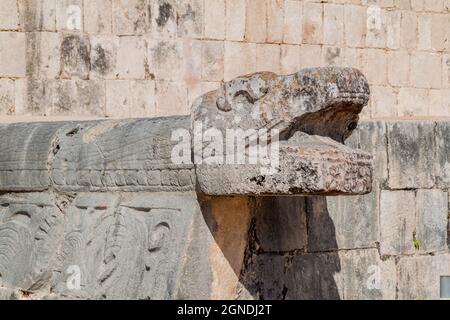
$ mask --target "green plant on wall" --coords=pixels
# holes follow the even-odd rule
[[[420,243],[417,237],[416,238],[416,233],[414,230],[413,235],[413,243],[416,250],[419,250],[420,246]]]

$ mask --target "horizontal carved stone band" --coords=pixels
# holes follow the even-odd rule
[[[52,189],[65,192],[78,191],[196,191],[211,195],[257,194],[362,194],[371,191],[371,160],[368,154],[345,147],[342,143],[357,125],[358,115],[368,100],[369,92],[367,81],[358,70],[344,68],[317,68],[303,70],[292,75],[280,76],[270,73],[259,73],[238,78],[223,84],[221,88],[197,99],[194,103],[191,117],[185,116],[148,119],[110,120],[79,122],[36,123],[0,125],[0,191],[38,191]],[[229,130],[266,130],[269,136],[268,149],[274,146],[270,133],[277,132],[279,159],[272,172],[264,174],[261,164],[194,163],[190,162],[174,163],[172,151],[179,142],[172,137],[174,130],[184,130],[195,137],[195,127],[201,123],[203,132],[213,129],[225,136]],[[210,141],[202,141],[199,146],[193,138],[192,148],[188,149],[196,156],[204,157],[205,150],[210,146]],[[250,148],[247,144],[244,150],[247,156]]]

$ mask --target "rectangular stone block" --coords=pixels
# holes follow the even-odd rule
[[[157,80],[172,80],[174,81],[184,79],[183,64],[184,60],[182,43],[177,40],[149,40],[148,45],[148,65]],[[144,59],[141,63],[145,63]]]
[[[381,260],[376,249],[366,249],[362,250],[355,250],[343,251],[339,253],[341,268],[340,276],[342,277],[342,282],[343,286],[340,290],[342,293],[342,298],[346,300],[368,300],[395,299],[396,293],[396,268],[394,259]]]
[[[443,88],[450,88],[450,54],[443,54],[442,61],[442,84]]]
[[[116,67],[118,78],[123,79],[144,79],[146,75],[146,66],[147,46],[145,41],[142,37],[136,36],[124,36],[119,38],[119,45],[117,55],[117,65]]]
[[[448,139],[450,132],[450,123],[447,121],[438,121],[436,127],[436,146],[437,150],[436,173],[436,181],[437,185],[441,187],[446,188],[450,187],[450,139]]]
[[[411,56],[411,64],[410,69],[411,85],[415,87],[424,88],[440,88],[442,79],[442,70],[441,55],[432,53],[420,52],[414,52]]]
[[[19,12],[19,17],[20,29],[24,31],[56,31],[56,1],[52,0],[23,0],[21,1],[14,1],[18,3],[17,4]]]
[[[412,188],[431,188],[434,183],[434,169],[435,155],[434,122],[407,121],[407,122],[388,123],[388,145],[389,167],[389,187],[397,189]]]
[[[1,9],[0,14],[0,30],[17,30],[19,21],[18,12],[17,1],[15,0],[0,0],[0,5]]]
[[[225,50],[224,65],[224,80],[228,81],[234,78],[243,74],[248,74],[256,72],[256,44],[250,43],[244,43],[232,42],[226,41],[224,45]]]
[[[233,41],[243,41],[245,33],[246,9],[246,0],[226,0],[226,39]]]
[[[27,40],[27,71],[29,76],[38,79],[57,79],[60,75],[60,65],[61,61],[60,56],[62,52],[65,54],[67,53],[67,46],[63,52],[61,49],[61,40],[62,38],[60,34],[52,32],[34,32],[28,33]]]
[[[117,54],[119,45],[119,37],[111,35],[99,35],[97,36],[90,36],[90,43],[91,47],[90,56],[90,79],[115,79],[116,77]]]
[[[187,90],[184,82],[160,81],[156,81],[156,115],[158,116],[181,115],[185,115],[189,114],[190,107],[187,100]]]
[[[110,34],[112,31],[112,0],[92,0],[90,1],[86,1],[83,8],[84,12],[84,31],[91,34]]]
[[[13,80],[9,79],[0,79],[0,113],[3,114],[10,115],[8,114],[13,114],[15,110],[15,85]]]
[[[345,29],[344,27],[345,35],[345,42],[348,46],[355,47],[355,46],[359,47],[364,45],[365,43],[367,21],[366,16],[366,10],[363,6],[348,5],[344,5],[344,17]]]
[[[302,27],[303,43],[314,44],[322,44],[323,38],[323,5],[320,3],[311,3],[307,2],[309,3],[304,3],[303,10],[303,25]]]
[[[224,46],[223,42],[213,41],[202,41],[202,75],[201,77],[203,81],[222,81],[224,76]]]
[[[150,19],[150,10],[147,0],[112,0],[112,30],[115,35],[139,35],[150,31],[150,27],[149,23]]]
[[[370,84],[377,85],[382,85],[386,84],[387,80],[387,56],[385,51],[381,49],[367,49],[366,64],[365,70],[365,74]]]
[[[410,56],[407,50],[396,50],[394,51],[390,51],[387,53],[388,65],[388,82],[393,86],[407,86],[409,82],[410,62]]]
[[[203,36],[204,5],[203,1],[199,0],[181,0],[178,2],[177,13],[178,37],[199,38]]]
[[[417,230],[416,237],[419,242],[419,251],[425,253],[443,251],[447,249],[447,230],[448,208],[448,193],[441,190],[435,189],[428,190],[424,189],[418,190],[416,195],[417,217]]]
[[[382,86],[372,86],[371,95],[371,113],[372,117],[388,117],[397,116],[397,109],[396,105],[397,101],[397,96],[392,87]]]
[[[366,11],[367,19],[367,26],[366,45],[369,47],[384,48],[386,45],[386,15],[385,10],[377,6],[369,6]]]
[[[212,0],[204,2],[205,7],[204,10],[204,21],[205,37],[208,39],[214,39],[223,40],[225,37],[225,16],[225,0]]]
[[[440,276],[446,276],[450,275],[450,257],[447,253],[442,255],[430,256],[425,256],[405,257],[400,259],[397,266],[398,282],[398,299],[415,300],[423,300],[440,299]]]
[[[441,51],[450,49],[449,39],[450,33],[450,17],[446,14],[431,14],[431,48],[436,51]]]
[[[386,46],[391,49],[399,49],[401,45],[401,17],[402,11],[386,11]]]
[[[280,45],[276,44],[257,44],[257,71],[270,71],[276,73],[280,73]]]
[[[323,44],[334,45],[339,45],[343,44],[344,36],[344,6],[340,5],[330,4],[324,4],[323,39]]]
[[[270,43],[281,43],[283,40],[284,18],[285,12],[284,13],[285,4],[285,0],[267,0],[267,37],[266,41]]]
[[[53,102],[53,81],[49,80],[33,80],[22,79],[18,80],[15,80],[15,115],[37,115],[42,116],[50,112]]]
[[[306,198],[308,218],[308,252],[317,252],[341,249],[348,249],[368,247],[376,247],[376,244],[379,240],[379,224],[378,219],[379,205],[378,201],[379,195],[379,188],[378,184],[374,184],[372,193],[364,196],[342,197],[311,197]]]
[[[410,49],[414,49],[417,45],[417,17],[415,12],[407,11],[402,11],[401,24],[401,46]]]
[[[300,68],[314,67],[318,67],[321,66],[322,52],[322,46],[318,45],[309,45],[305,44],[300,46]]]
[[[428,11],[441,12],[443,11],[443,0],[424,0],[424,10]]]
[[[254,42],[259,43],[265,42],[267,34],[266,17],[267,13],[265,0],[247,0],[246,19],[246,28],[245,39],[250,42]]]
[[[68,79],[75,78],[88,79],[90,68],[90,41],[88,36],[80,34],[64,34],[61,45],[61,78]]]
[[[398,96],[398,115],[401,116],[411,117],[420,116],[424,116],[429,115],[429,97],[427,89],[405,88],[400,88]]]
[[[156,116],[156,102],[155,81],[151,80],[136,80],[131,82],[131,86],[130,90],[132,95],[132,106],[131,113],[133,117],[149,117]]]
[[[26,38],[25,33],[13,32],[0,32],[0,77],[25,77],[26,67]]]
[[[418,14],[418,49],[425,50],[430,50],[431,48],[431,15],[427,13],[421,13],[423,14]]]
[[[413,234],[415,231],[415,196],[413,191],[396,191],[382,190],[380,200],[380,255],[395,255],[412,254],[415,250],[413,238]]]
[[[290,44],[302,44],[302,3],[298,1],[286,0],[284,6],[284,17],[283,38],[283,42]],[[267,31],[270,32],[270,29]]]
[[[260,209],[256,218],[255,228],[256,238],[263,252],[283,252],[304,249],[307,243],[306,208],[305,198],[301,197],[264,197],[259,199],[257,204]]]
[[[61,0],[56,2],[56,30],[70,30],[83,31],[83,0]]]
[[[107,98],[106,109],[106,117],[124,117],[126,118],[131,116],[132,104],[130,85],[128,80],[106,80],[106,94]]]
[[[281,51],[280,66],[281,70],[280,70],[282,74],[290,74],[296,72],[300,69],[300,47],[296,45],[281,45]]]
[[[177,34],[177,10],[178,2],[175,0],[147,0],[150,5],[150,13],[151,21],[150,25],[151,39],[172,39],[176,38]]]

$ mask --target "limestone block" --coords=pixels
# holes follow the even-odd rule
[[[311,3],[307,2],[309,3],[304,3],[303,10],[303,24],[302,28],[303,32],[303,43],[314,44],[322,44],[323,38],[323,5],[319,3]]]
[[[183,61],[184,55],[182,43],[176,40],[150,40],[148,43],[148,64],[157,80],[170,80],[175,81],[184,79],[183,66]],[[169,68],[166,66],[172,66]]]
[[[0,213],[0,229],[2,254],[0,258],[0,282],[2,286],[21,289],[26,291],[31,290],[35,291],[48,287],[54,270],[53,268],[57,258],[58,244],[62,237],[63,223],[63,213],[54,205],[54,199],[44,193],[23,193],[21,194],[5,194],[0,197],[1,206]]]
[[[440,14],[431,14],[431,48],[436,51],[441,51],[450,49],[450,45],[448,42],[448,38],[450,34],[449,30],[450,26],[450,20],[448,15]]]
[[[407,11],[402,11],[401,22],[401,47],[409,49],[414,49],[417,44],[417,17],[415,12]]]
[[[330,45],[342,45],[344,41],[344,6],[340,5],[330,4],[325,4],[324,6],[323,39],[323,43]]]
[[[327,197],[325,200],[320,197],[312,197],[307,199],[308,221],[308,252],[316,252],[340,249],[348,249],[370,247],[374,247],[379,240],[379,219],[378,215],[379,209],[379,187],[376,183],[370,194],[361,196],[347,197]]]
[[[418,48],[422,50],[430,50],[431,48],[431,15],[427,13],[423,13],[418,15]]]
[[[377,249],[367,249],[363,250],[355,250],[343,251],[338,254],[341,262],[341,281],[343,285],[341,289],[343,299],[350,300],[367,300],[394,299],[396,295],[396,274],[395,263],[393,259],[389,259],[384,261],[380,260]]]
[[[53,96],[54,92],[53,88],[54,80],[30,80],[20,79],[22,80],[15,80],[16,102],[15,114],[20,115],[44,115],[51,110],[53,103]]]
[[[203,14],[204,6],[203,1],[199,0],[181,0],[178,4],[177,18],[178,30],[178,36],[181,37],[197,38],[201,38],[203,34]]]
[[[204,15],[204,23],[205,37],[209,39],[214,39],[223,40],[225,37],[225,0],[211,0],[205,2]]]
[[[313,67],[317,67],[321,66],[322,50],[322,46],[318,45],[301,45],[299,51],[300,49],[300,66],[303,68]]]
[[[427,89],[415,88],[400,88],[398,95],[398,108],[397,112],[399,116],[405,116],[409,117],[420,116],[425,116],[430,114],[429,109],[429,92]]]
[[[441,57],[439,54],[420,52],[414,52],[411,56],[411,65],[410,69],[411,85],[415,87],[422,88],[441,88],[442,74],[442,70]]]
[[[401,19],[402,11],[386,11],[386,46],[391,49],[399,49],[401,46]]]
[[[15,84],[13,80],[7,79],[0,79],[0,112],[3,114],[10,114],[14,113],[15,105]]]
[[[180,115],[184,115],[189,114],[189,107],[187,104],[187,91],[186,86],[184,82],[160,81],[156,81],[156,114],[159,116]]]
[[[302,44],[302,4],[298,1],[287,0],[284,4],[284,15],[283,38],[283,43],[296,44]],[[268,27],[268,33],[270,30]]]
[[[415,200],[414,191],[394,191],[382,190],[380,200],[380,255],[393,255],[412,254],[415,250],[413,240],[413,235],[415,231]]]
[[[382,9],[378,6],[369,6],[366,11],[367,21],[367,26],[366,45],[369,47],[384,48],[386,45],[386,28],[387,30],[386,23],[386,13],[384,9]]]
[[[371,113],[373,117],[388,117],[397,115],[396,105],[397,101],[396,93],[392,87],[378,86],[372,86]]]
[[[257,71],[269,71],[277,73],[280,73],[280,45],[274,44],[257,44]]]
[[[88,37],[80,34],[64,34],[61,45],[61,77],[68,79],[75,78],[88,79],[90,67],[90,42]]]
[[[428,11],[441,12],[443,11],[443,0],[424,0],[424,10]]]
[[[25,77],[26,67],[26,40],[25,33],[13,32],[0,32],[0,77]]]
[[[240,41],[244,40],[245,31],[246,11],[246,0],[226,0],[226,19],[225,24],[226,22],[226,40],[236,41]]]
[[[288,5],[287,2],[278,0],[267,0],[267,37],[266,41],[270,43],[281,43],[283,40],[284,18],[285,15],[285,6]],[[287,8],[286,12],[290,12]],[[297,21],[299,17],[297,14]]]
[[[330,252],[328,253],[323,253],[303,254],[293,257],[291,263],[287,264],[285,287],[287,288],[285,296],[286,300],[296,299],[305,300],[316,299],[337,300],[343,297],[340,290],[343,286],[341,274],[342,267],[338,252]],[[277,282],[276,287],[280,286]]]
[[[177,280],[181,273],[187,245],[186,240],[189,236],[193,215],[197,214],[198,205],[190,195],[169,195],[145,193],[124,194],[98,193],[96,194],[79,194],[66,210],[66,221],[64,227],[64,239],[57,267],[60,272],[53,280],[55,293],[72,298],[112,299],[126,297],[130,299],[164,299],[175,298],[180,284]],[[65,272],[71,266],[77,266],[81,274],[81,290],[68,288],[67,281],[70,275]]]
[[[146,63],[147,45],[144,39],[140,37],[130,36],[119,37],[119,45],[117,53],[117,74],[120,79],[144,79],[146,75],[145,72],[146,68],[145,63]]]
[[[410,62],[410,57],[409,53],[405,50],[397,50],[393,51],[389,51],[387,54],[388,64],[388,82],[393,86],[407,86],[409,82]]]
[[[151,37],[154,39],[174,39],[177,35],[177,21],[176,23],[177,15],[177,0],[147,0],[150,2],[151,22]]]
[[[60,72],[61,54],[61,37],[59,34],[51,32],[34,32],[28,33],[27,40],[27,71],[30,76],[37,79],[55,79],[59,77]],[[67,46],[67,42],[62,44]]]
[[[344,17],[345,29],[344,27],[345,35],[345,44],[352,47],[357,46],[363,46],[365,43],[367,21],[366,18],[366,11],[364,7],[352,5],[344,5]]]
[[[443,255],[429,256],[425,256],[407,257],[401,258],[398,264],[398,299],[413,299],[417,300],[432,299],[440,299],[440,276],[448,276],[450,273],[450,258],[448,254],[441,254]]]
[[[450,126],[447,122],[443,121],[441,122],[437,122],[436,129],[436,137],[437,157],[436,176],[437,184],[441,187],[446,188],[450,186],[450,142],[448,138],[450,131]]]
[[[424,189],[419,189],[416,194],[417,218],[417,230],[416,237],[419,242],[419,250],[422,252],[432,252],[447,250],[447,230],[448,208],[448,193],[435,189],[428,190]]]
[[[112,0],[95,0],[91,1],[88,1],[85,3],[83,8],[84,12],[84,31],[91,34],[111,34],[112,30]]]
[[[132,103],[132,115],[139,117],[150,117],[156,115],[156,102],[155,81],[151,80],[136,80],[131,82],[131,89],[132,97],[131,95]]]
[[[442,84],[443,88],[450,88],[450,54],[444,54],[442,60],[442,76],[443,76],[442,80]]]
[[[266,8],[265,0],[247,0],[246,19],[246,28],[245,39],[250,42],[265,42],[267,33],[266,18],[267,13]]]
[[[431,122],[411,122],[388,123],[388,132],[389,178],[389,188],[429,188],[433,186],[434,182],[434,175],[433,164],[435,160],[435,142],[433,132],[435,123]]]
[[[394,4],[396,8],[398,8],[402,10],[407,10],[411,9],[410,2],[411,1],[405,0],[394,0]]]
[[[21,1],[16,1],[18,6],[20,29],[24,31],[56,31],[56,1],[52,0],[23,0]]]
[[[89,75],[91,79],[116,79],[116,73],[117,55],[119,44],[119,38],[115,36],[103,35],[97,36],[91,36],[90,39],[91,48],[90,55],[90,73]]]
[[[0,30],[17,30],[19,23],[18,10],[17,1],[15,0],[1,0],[0,2],[0,6],[2,9],[0,13]]]
[[[243,43],[226,41],[224,45],[225,52],[224,61],[224,80],[228,81],[241,74],[248,74],[256,72],[256,44],[250,43]]]
[[[83,31],[83,0],[61,0],[56,2],[56,30],[64,30]]]
[[[292,73],[299,69],[300,67],[300,47],[296,45],[283,45],[285,44],[281,45],[280,69],[281,74],[287,74]]]
[[[201,77],[203,81],[219,81],[223,80],[224,72],[224,46],[222,42],[212,41],[203,41],[202,44],[202,77]]]
[[[151,11],[148,4],[148,0],[112,0],[112,30],[115,35],[137,35],[147,33],[150,29],[149,24]]]
[[[387,80],[387,55],[385,51],[381,49],[367,49],[366,66],[365,70],[367,78],[370,84],[378,85],[382,85],[386,84]]]
[[[306,209],[305,198],[301,197],[285,197],[281,198],[275,197],[264,197],[257,200],[258,215],[255,217],[256,221],[255,226],[255,236],[258,241],[258,249],[267,252],[282,252],[305,249],[307,242]]]

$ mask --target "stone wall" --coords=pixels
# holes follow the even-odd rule
[[[375,177],[372,193],[364,196],[344,197],[307,197],[295,206],[284,198],[279,199],[273,198],[264,200],[267,209],[253,219],[250,229],[249,242],[242,282],[252,295],[268,299],[439,299],[440,275],[450,275],[449,206],[450,123],[446,121],[435,122],[407,121],[398,122],[366,121],[359,124],[358,128],[346,143],[370,152],[374,155]]]
[[[368,77],[372,92],[371,106],[364,111],[364,118],[427,116],[450,116],[450,1],[444,0],[232,0],[0,0],[0,115],[36,116],[127,117],[186,114],[193,99],[205,92],[216,88],[220,82],[242,74],[265,70],[285,74],[294,72],[303,67],[332,65],[357,67]]]

